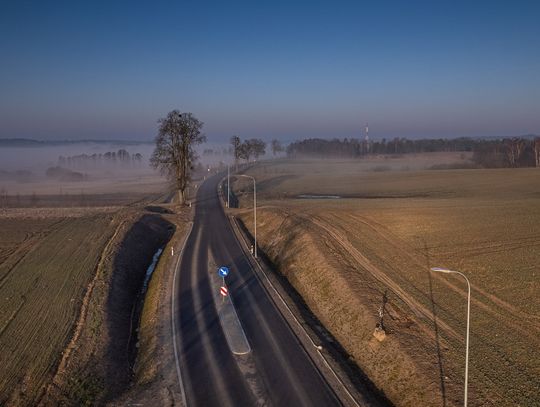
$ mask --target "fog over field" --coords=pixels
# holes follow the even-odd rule
[[[35,194],[39,195],[90,194],[144,192],[154,192],[163,191],[167,180],[156,170],[151,167],[149,161],[155,146],[153,142],[142,143],[130,142],[90,142],[44,143],[38,146],[0,146],[0,190],[9,196]],[[226,145],[208,143],[200,148],[198,164],[204,168],[231,161]]]
[[[132,155],[138,153],[142,155],[146,162],[147,162],[153,150],[153,143],[129,143],[81,142],[79,143],[61,144],[59,145],[53,144],[36,147],[0,147],[0,170],[7,171],[26,170],[38,173],[45,170],[49,167],[58,165],[58,159],[61,155],[65,157],[84,154],[88,155],[97,154],[104,154],[110,151],[116,152],[121,149],[125,149]]]
[[[232,2],[34,1],[0,1],[0,406],[139,406],[493,407],[540,406],[540,26],[540,2],[417,1],[357,2],[308,1]]]
[[[131,142],[124,143],[106,142],[90,142],[78,142],[62,144],[46,144],[35,147],[4,146],[0,146],[0,171],[8,171],[25,170],[38,172],[52,166],[58,165],[58,159],[61,155],[65,157],[85,154],[90,156],[93,154],[104,154],[107,152],[116,152],[119,150],[124,149],[133,155],[138,153],[142,155],[144,163],[147,165],[155,146],[152,141],[143,143]],[[199,147],[199,153],[203,162],[211,164],[220,160],[226,160],[226,157],[220,157],[223,153],[223,149],[230,147],[224,143],[207,143]],[[213,159],[206,155],[202,154],[205,149],[214,151],[220,154],[212,155]]]

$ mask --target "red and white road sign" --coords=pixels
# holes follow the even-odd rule
[[[220,294],[225,297],[226,296],[228,295],[228,289],[226,287],[222,286],[220,289]]]

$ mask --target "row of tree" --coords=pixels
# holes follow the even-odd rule
[[[331,157],[350,157],[355,158],[373,154],[386,154],[391,155],[428,152],[473,152],[473,160],[484,167],[509,166],[507,167],[535,166],[540,167],[540,136],[533,140],[524,137],[498,140],[488,140],[464,138],[448,139],[430,139],[412,140],[404,138],[376,141],[352,139],[307,139],[291,143],[286,149],[287,156],[292,158],[302,156]],[[152,166],[159,169],[173,181],[179,192],[180,204],[185,204],[185,192],[191,180],[191,175],[195,168],[197,157],[194,146],[207,141],[202,131],[203,123],[190,113],[182,113],[178,110],[172,110],[166,117],[159,120],[159,130],[155,140],[156,146],[150,161]],[[252,158],[256,160],[266,152],[266,143],[262,140],[253,138],[242,141],[239,136],[234,135],[230,140],[236,167],[241,159],[249,162]],[[276,155],[284,150],[279,140],[271,140],[272,153]],[[206,153],[211,154],[209,148]],[[121,157],[126,156],[122,152]]]
[[[396,138],[388,140],[384,138],[380,141],[360,140],[355,138],[333,139],[326,139],[314,138],[293,142],[287,148],[287,156],[292,157],[304,155],[319,156],[323,157],[327,156],[354,157],[371,154],[400,154],[445,151],[473,151],[476,141],[469,138],[443,139],[425,139],[413,140],[405,138]]]
[[[235,166],[237,167],[240,160],[243,159],[248,163],[252,157],[255,160],[266,153],[266,144],[263,140],[254,138],[249,139],[242,141],[238,135],[233,135],[230,140],[232,147],[233,155],[235,162]]]
[[[251,139],[245,141],[246,145],[245,147],[241,147],[242,142],[238,136],[233,136],[231,139],[231,145],[227,148],[217,149],[207,148],[203,150],[202,155],[205,156],[215,156],[226,155],[235,156],[234,151],[240,151],[245,158],[245,153],[249,151],[250,147],[255,147],[254,143],[255,141],[260,144],[262,141],[259,139]],[[273,154],[275,156],[285,150],[280,141],[276,139],[272,139],[270,146]],[[240,150],[237,150],[239,146]]]
[[[396,155],[412,153],[435,152],[473,152],[473,161],[480,166],[489,168],[496,167],[522,167],[533,166],[540,167],[540,136],[534,139],[522,137],[492,140],[486,139],[457,138],[453,139],[424,139],[414,140],[403,138],[395,138],[391,140],[383,139],[379,141],[360,140],[351,138],[329,140],[316,138],[306,139],[289,144],[286,150],[288,157],[293,158],[305,156],[322,158],[329,157],[356,158],[372,154],[387,155]]]
[[[491,141],[485,141],[478,143],[474,150],[473,161],[484,167],[510,167],[514,168],[519,167],[540,167],[540,136],[534,139],[515,138]]]
[[[103,164],[114,165],[130,166],[133,164],[139,165],[142,161],[143,156],[139,153],[137,153],[130,155],[128,151],[124,149],[121,149],[116,152],[115,151],[90,155],[84,154],[69,156],[60,156],[58,159],[58,166],[69,168],[81,168],[98,167]]]

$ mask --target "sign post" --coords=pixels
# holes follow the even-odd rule
[[[220,290],[220,294],[222,295],[222,301],[223,303],[225,298],[228,294],[228,290],[226,287],[225,282],[225,278],[229,273],[229,269],[225,266],[223,266],[218,269],[218,275],[223,278],[222,279],[223,284]]]

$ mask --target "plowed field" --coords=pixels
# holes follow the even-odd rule
[[[76,322],[85,290],[93,276],[103,250],[115,230],[112,215],[105,213],[96,213],[66,218],[59,209],[56,213],[47,212],[47,217],[37,211],[28,211],[29,216],[0,217],[0,405],[9,404],[32,405],[43,390],[43,386],[52,376],[61,356],[61,351],[69,340]]]
[[[258,239],[262,248],[302,295],[310,307],[340,341],[368,375],[398,406],[419,405],[449,406],[462,404],[467,286],[462,278],[430,272],[430,268],[436,266],[459,270],[468,276],[472,284],[469,402],[473,406],[523,406],[540,405],[540,358],[537,351],[540,345],[540,169],[370,171],[366,162],[311,160],[262,164],[247,171],[258,180]],[[372,336],[385,291],[388,297],[385,319],[386,339],[380,343]],[[243,208],[251,208],[251,190],[248,183],[240,179],[234,184]],[[238,212],[246,226],[253,231],[252,212],[248,209]]]

